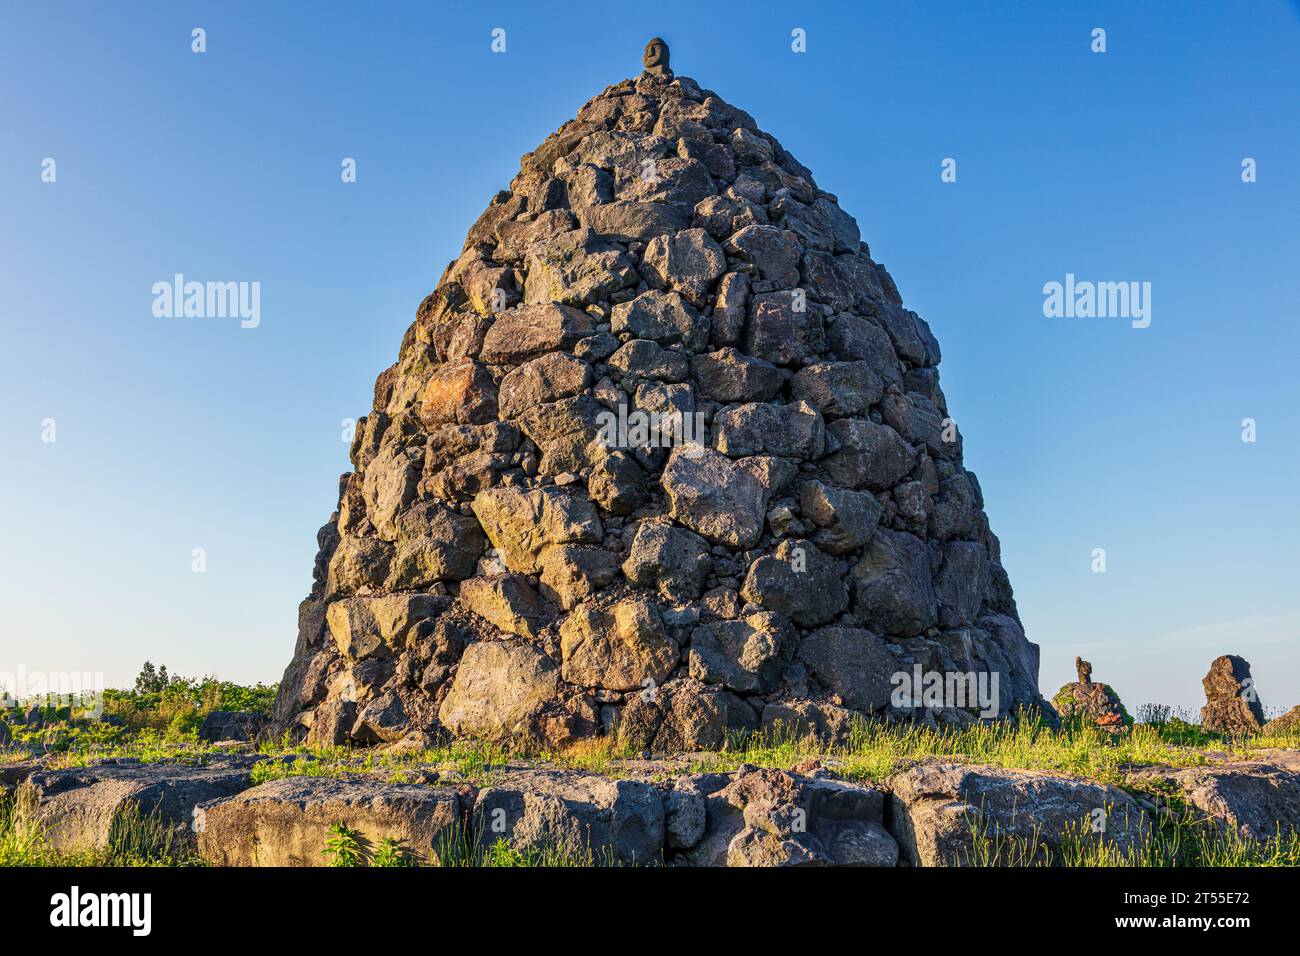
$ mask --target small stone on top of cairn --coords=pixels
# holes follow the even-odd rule
[[[1076,656],[1077,681],[1064,685],[1052,700],[1053,705],[1063,719],[1073,715],[1077,715],[1112,733],[1118,732],[1131,725],[1132,720],[1115,691],[1108,684],[1092,682],[1092,664]]]

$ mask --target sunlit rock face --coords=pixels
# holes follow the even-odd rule
[[[665,751],[720,747],[730,736],[763,729],[842,739],[858,714],[957,723],[1039,706],[1037,646],[1026,641],[976,478],[962,467],[962,444],[938,380],[939,344],[862,242],[856,220],[750,115],[669,69],[666,44],[650,43],[644,73],[607,88],[521,161],[520,172],[471,227],[462,251],[418,308],[393,365],[378,375],[371,412],[359,421],[336,511],[321,531],[312,592],[301,607],[298,643],[276,701],[275,728],[319,743],[416,744],[444,735],[526,740],[552,746],[611,733],[640,748]]]

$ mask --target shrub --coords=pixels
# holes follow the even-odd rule
[[[322,854],[331,860],[329,865],[333,867],[356,867],[361,864],[362,850],[359,833],[339,822],[329,828],[329,836]]]

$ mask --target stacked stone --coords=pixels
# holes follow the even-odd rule
[[[1079,680],[1064,685],[1051,700],[1054,710],[1062,718],[1077,716],[1111,733],[1117,733],[1130,727],[1134,723],[1117,693],[1108,684],[1091,681],[1092,665],[1078,656],[1075,661]]]
[[[437,733],[564,742],[614,731],[639,746],[668,751],[718,747],[729,735],[780,724],[829,737],[845,735],[854,713],[909,717],[890,704],[892,675],[913,669],[998,674],[1000,712],[1039,706],[1037,646],[1026,641],[976,478],[962,466],[962,445],[939,384],[937,341],[860,239],[858,225],[789,153],[745,112],[665,68],[610,86],[523,160],[520,172],[471,228],[463,250],[416,312],[395,364],[377,378],[373,411],[359,423],[336,514],[320,532],[313,591],[301,607],[299,640],[276,706],[276,726],[319,742],[387,743]],[[601,427],[621,410],[705,423],[702,444],[625,448]],[[970,713],[946,707],[937,718],[965,722]]]

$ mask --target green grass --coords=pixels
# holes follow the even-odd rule
[[[1216,749],[1241,759],[1264,747],[1300,748],[1300,734],[1234,740],[1204,733],[1192,725],[1139,724],[1115,735],[1080,720],[1068,720],[1059,731],[1028,719],[1013,723],[977,724],[962,728],[938,728],[864,721],[856,723],[845,746],[821,747],[779,730],[772,734],[738,740],[718,752],[695,756],[690,765],[690,772],[727,771],[744,764],[787,769],[809,758],[823,759],[848,779],[880,782],[917,761],[933,756],[1017,769],[1052,771],[1086,777],[1105,783],[1122,783],[1126,769],[1148,766],[1192,767],[1210,763],[1204,748]]]
[[[1132,772],[1147,767],[1199,767],[1218,759],[1245,759],[1265,748],[1300,749],[1300,733],[1235,738],[1211,734],[1158,708],[1139,710],[1148,720],[1114,734],[1074,718],[1055,730],[1030,720],[934,729],[917,725],[859,721],[843,745],[822,747],[778,728],[773,733],[733,737],[720,751],[680,757],[661,765],[655,776],[734,770],[743,764],[787,770],[814,758],[847,780],[880,783],[926,757],[1019,769],[1052,771],[1121,786],[1173,810],[1141,846],[1123,852],[1083,831],[1048,847],[1040,840],[1014,842],[977,836],[972,849],[976,862],[1079,866],[1300,865],[1300,837],[1255,842],[1201,823],[1158,783],[1136,781]],[[357,775],[403,783],[466,782],[487,787],[499,779],[509,765],[566,768],[618,777],[646,773],[636,754],[609,737],[590,740],[557,752],[474,741],[455,741],[414,752],[392,753],[345,747],[311,747],[282,738],[260,742],[256,750],[266,758],[252,768],[253,784],[294,776],[338,777]],[[188,865],[197,862],[168,829],[138,814],[124,814],[106,849],[76,853],[54,852],[39,827],[24,824],[11,799],[0,802],[0,865]],[[42,762],[51,768],[80,766],[108,757],[208,763],[219,749],[154,728],[89,731],[74,726],[45,728],[44,734],[63,734]],[[611,864],[585,848],[547,847],[524,850],[460,835],[439,854],[443,866],[583,866]],[[330,857],[338,865],[399,866],[410,864],[409,854],[397,844],[353,848],[339,832]],[[21,741],[0,749],[0,766],[25,758],[41,750]]]
[[[10,700],[10,706],[0,708],[0,718],[7,723],[14,742],[43,753],[103,756],[137,756],[147,760],[163,743],[192,748],[197,745],[197,732],[205,716],[212,711],[245,711],[270,715],[279,685],[243,686],[209,676],[196,678],[168,675],[166,667],[157,668],[146,660],[131,690],[105,689],[99,703],[106,721],[93,716],[86,699],[63,698],[52,702],[48,697],[37,697],[44,725],[36,728],[21,722],[28,703]]]
[[[620,866],[619,862],[608,849],[594,850],[588,845],[548,842],[541,845],[519,848],[513,847],[503,838],[487,840],[481,830],[471,833],[460,827],[455,827],[445,833],[435,847],[436,865],[443,868],[583,868]]]
[[[1264,840],[1254,840],[1241,835],[1237,830],[1220,826],[1198,817],[1182,803],[1170,800],[1170,810],[1157,824],[1144,829],[1139,839],[1123,846],[1092,831],[1086,819],[1066,831],[1058,840],[1049,840],[1036,828],[1028,835],[1001,834],[979,812],[967,821],[971,839],[970,847],[958,858],[964,866],[1060,867],[1075,868],[1119,867],[1170,868],[1183,867],[1300,867],[1300,834],[1276,835]]]
[[[419,781],[418,771],[435,768],[461,779],[484,786],[499,776],[508,761],[521,759],[520,754],[489,742],[457,741],[444,746],[402,753],[390,753],[339,746],[328,747],[294,746],[263,748],[262,752],[271,758],[260,762],[252,768],[253,784],[297,776],[338,777],[352,775],[378,776],[391,783],[410,783]]]
[[[48,839],[48,833],[35,810],[30,789],[19,788],[14,796],[0,799],[0,867],[173,867],[206,865],[155,813],[143,813],[137,805],[130,805],[112,821],[107,847],[66,851],[55,848]]]
[[[821,746],[778,728],[773,733],[733,737],[719,751],[693,755],[682,768],[686,773],[731,771],[743,764],[788,769],[808,759],[820,759],[849,779],[881,782],[920,759],[936,757],[1021,769],[1054,771],[1119,784],[1129,769],[1154,766],[1189,767],[1211,763],[1210,751],[1241,760],[1264,748],[1300,749],[1300,732],[1267,737],[1227,738],[1176,719],[1158,723],[1137,723],[1120,733],[1110,733],[1079,719],[1070,719],[1057,731],[1030,720],[933,729],[919,725],[858,721],[845,745]],[[395,753],[341,746],[315,747],[280,739],[261,742],[257,751],[267,758],[253,768],[254,784],[292,776],[378,775],[391,782],[419,782],[427,769],[480,785],[490,784],[508,763],[532,763],[617,776],[632,772],[626,761],[639,755],[607,737],[585,741],[563,750],[509,747],[497,743],[460,740],[418,751]],[[152,729],[126,733],[114,727],[112,736],[71,736],[53,751],[50,768],[81,766],[108,757],[131,757],[147,763],[166,760],[204,764],[222,750],[192,739],[175,739]],[[14,746],[0,749],[0,764],[24,758],[32,751]]]

